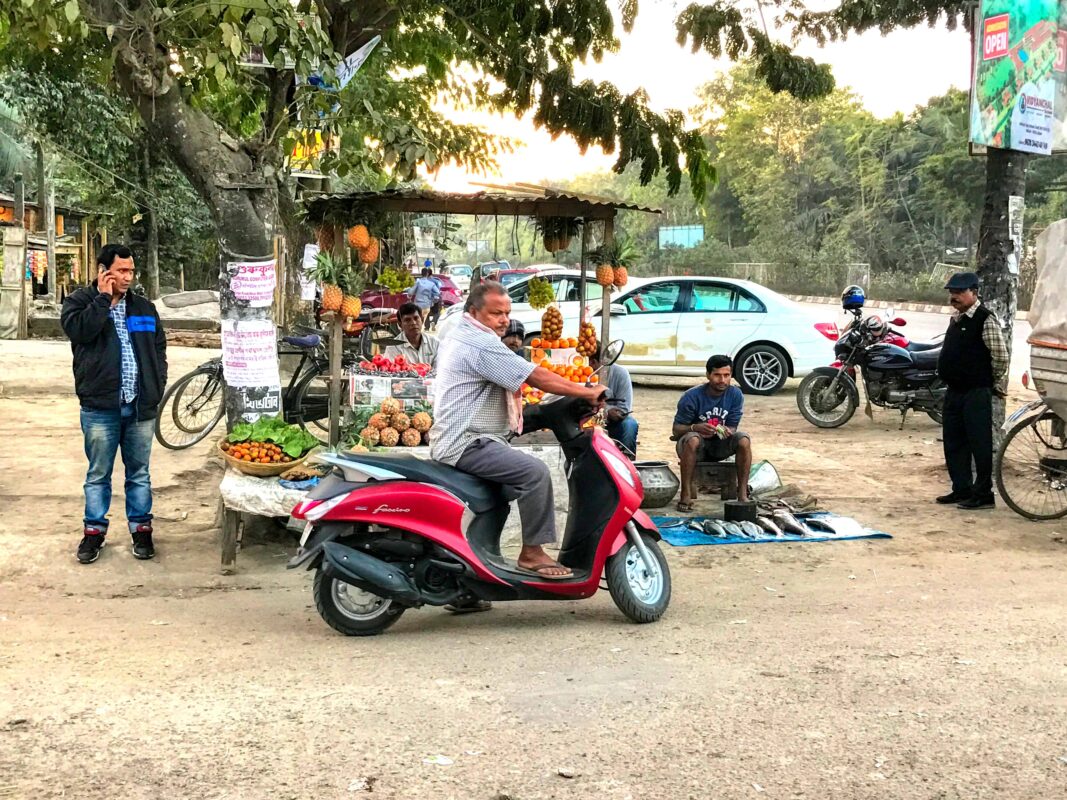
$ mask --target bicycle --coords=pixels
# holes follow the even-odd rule
[[[221,357],[216,357],[202,364],[173,383],[163,395],[155,422],[155,436],[161,445],[174,450],[186,449],[200,442],[212,432],[225,413],[225,382]],[[329,398],[329,361],[326,349],[327,334],[306,329],[308,333],[301,336],[282,336],[281,343],[296,349],[279,351],[279,355],[300,355],[300,361],[282,395],[283,414],[286,422],[299,425],[325,444],[328,438]],[[342,359],[343,368],[351,367],[360,358],[371,358],[375,349],[395,344],[385,314],[371,314],[357,338],[353,339],[354,348],[347,348]]]

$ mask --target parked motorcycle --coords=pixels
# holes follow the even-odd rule
[[[654,523],[640,508],[644,490],[635,468],[601,429],[583,430],[581,424],[593,414],[593,406],[577,398],[555,398],[524,408],[524,430],[550,429],[556,436],[566,461],[570,504],[559,562],[575,571],[567,580],[548,580],[503,558],[499,542],[510,507],[501,487],[437,462],[406,455],[339,453],[318,457],[335,468],[293,511],[294,519],[306,521],[299,552],[287,565],[316,570],[313,590],[317,609],[326,623],[345,635],[373,635],[385,631],[409,608],[484,600],[574,600],[594,596],[604,575],[613,601],[627,617],[642,624],[660,619],[671,597],[671,579],[667,563],[657,544],[661,537]],[[604,364],[612,364],[622,351],[621,341],[606,347]]]
[[[815,368],[802,382],[798,390],[797,403],[802,414],[810,423],[823,428],[840,427],[852,417],[860,401],[856,377],[857,368],[861,374],[868,401],[874,405],[901,410],[901,429],[909,409],[923,410],[940,425],[946,386],[936,374],[941,342],[911,342],[892,326],[902,326],[907,323],[898,317],[887,321],[875,316],[863,318],[859,308],[849,308],[855,317],[842,331],[835,345],[836,362],[828,367]]]

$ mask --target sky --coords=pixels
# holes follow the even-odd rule
[[[900,111],[906,113],[952,87],[966,88],[969,77],[970,48],[966,31],[922,27],[885,36],[872,32],[821,48],[811,43],[803,43],[796,52],[831,65],[838,86],[851,88],[871,112],[884,118]],[[730,68],[728,59],[716,60],[706,53],[694,53],[676,44],[674,23],[677,13],[692,0],[642,0],[634,30],[627,35],[618,27],[621,45],[618,52],[606,55],[602,62],[576,66],[576,79],[612,80],[624,93],[642,87],[648,92],[651,107],[658,112],[672,107],[686,111],[696,103],[696,88]],[[517,142],[514,153],[499,155],[499,175],[475,176],[460,168],[446,166],[428,179],[439,189],[449,191],[476,190],[470,181],[550,183],[610,167],[614,159],[593,147],[584,156],[567,136],[554,141],[527,120],[481,112],[452,111],[448,115],[459,122],[480,124]]]

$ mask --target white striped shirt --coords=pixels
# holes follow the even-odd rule
[[[508,349],[495,334],[480,330],[465,317],[441,345],[437,362],[437,377],[434,383],[434,424],[430,433],[431,455],[434,459],[454,466],[471,443],[479,438],[490,438],[506,443],[509,432],[508,396],[518,391],[536,366]]]

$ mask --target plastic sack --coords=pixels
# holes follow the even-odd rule
[[[763,460],[753,465],[750,470],[749,481],[750,492],[757,494],[772,491],[782,487],[781,479],[776,469],[769,461]]]

